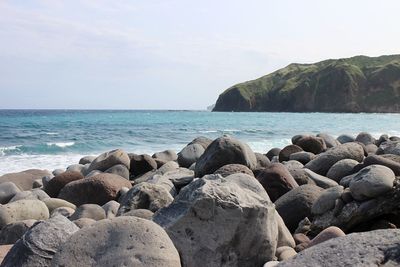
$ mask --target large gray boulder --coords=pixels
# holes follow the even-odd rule
[[[350,190],[352,195],[354,199],[362,201],[369,198],[373,198],[392,190],[394,184],[395,176],[392,170],[385,166],[379,165],[371,165],[360,170],[351,180],[350,183]]]
[[[328,171],[326,176],[331,179],[339,183],[342,178],[353,173],[353,169],[358,163],[358,161],[351,159],[342,159],[334,164]]]
[[[129,157],[127,153],[120,149],[116,149],[108,152],[106,152],[100,155],[90,163],[87,173],[89,173],[94,170],[105,171],[115,165],[121,164],[125,166],[129,169],[130,167],[130,161]]]
[[[364,157],[364,152],[363,148],[360,144],[354,143],[346,143],[333,147],[325,152],[318,155],[317,157],[306,164],[305,167],[321,175],[326,175],[329,170],[334,164],[343,159],[352,159],[358,162],[362,161]]]
[[[53,256],[60,246],[63,243],[74,233],[80,229],[73,223],[63,216],[56,216],[46,221],[39,223],[26,232],[23,236],[11,249],[1,264],[2,267],[12,267],[17,266],[21,267],[42,266],[49,266]],[[74,262],[71,258],[68,267],[72,264],[78,264],[78,261]]]
[[[400,141],[387,141],[380,144],[380,145],[376,153],[377,154],[379,155],[384,154],[389,154],[400,155]]]
[[[136,185],[132,188],[124,195],[123,195],[119,201],[121,205],[120,206],[117,213],[118,216],[130,211],[134,209],[148,209],[153,212],[159,210],[160,208],[168,206],[173,200],[172,195],[161,185],[144,182]]]
[[[200,158],[203,153],[204,153],[205,149],[201,144],[195,144],[197,143],[188,145],[181,150],[178,154],[178,158],[177,160],[180,166],[187,168],[188,168]]]
[[[202,266],[260,266],[273,258],[279,237],[278,224],[275,208],[265,191],[254,177],[243,174],[234,174],[224,178],[219,175],[208,175],[194,181],[182,189],[171,205],[158,211],[153,217],[154,221],[164,227],[180,253],[183,266],[189,266],[193,267]]]
[[[392,266],[400,266],[400,230],[386,229],[367,232],[350,234],[346,236],[334,238],[302,251],[292,258],[277,265],[279,267],[329,266],[330,267],[337,267],[350,266],[355,267]]]
[[[106,219],[98,222],[89,227],[83,228],[70,237],[68,241],[64,243],[54,256],[50,266],[71,266],[71,263],[81,266],[86,266],[107,267],[111,266],[144,267],[150,266],[157,267],[181,267],[179,255],[171,240],[163,229],[152,221],[132,216],[125,216],[111,219]]]
[[[221,167],[228,164],[241,164],[246,166],[251,169],[255,169],[257,165],[257,160],[255,155],[248,145],[244,143],[229,136],[224,136],[219,138],[218,138],[211,143],[196,163],[195,170],[195,177],[201,177],[207,174],[211,174]]]
[[[23,220],[25,221],[20,221],[12,223],[11,223],[7,225],[1,229],[0,234],[0,245],[13,244],[19,240],[29,229],[31,227],[38,221],[35,220]]]

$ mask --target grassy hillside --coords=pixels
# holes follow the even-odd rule
[[[227,89],[218,98],[214,111],[293,111],[306,112],[310,111],[333,112],[399,112],[400,79],[400,55],[392,55],[377,57],[357,56],[345,59],[327,60],[312,64],[293,64],[257,79],[238,84]]]

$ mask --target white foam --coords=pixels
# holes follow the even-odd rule
[[[0,147],[0,156],[4,156],[6,151],[10,151],[18,149],[20,146],[21,148],[21,145],[18,145],[14,146],[10,146],[4,147]]]
[[[46,144],[49,146],[56,146],[62,148],[69,147],[75,145],[75,142],[59,142],[51,143],[51,142]]]
[[[68,166],[72,164],[77,164],[84,155],[73,154],[57,155],[31,155],[24,154],[20,155],[16,155],[1,157],[0,164],[0,175],[7,173],[15,172],[19,172],[28,169],[46,169],[51,171],[59,168],[64,169]]]
[[[47,132],[46,135],[58,135],[58,133],[56,132]]]

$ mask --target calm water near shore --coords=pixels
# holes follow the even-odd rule
[[[290,139],[294,134],[305,133],[316,134],[320,132],[324,132],[337,136],[343,133],[356,135],[359,131],[367,131],[377,137],[381,134],[400,135],[400,114],[345,114],[311,113],[214,113],[203,111],[163,111],[63,110],[0,110],[0,174],[32,168],[46,168],[51,170],[55,168],[62,168],[77,162],[82,155],[94,155],[116,148],[122,148],[128,152],[143,153],[152,153],[167,149],[175,149],[177,152],[193,139],[198,136],[205,136],[215,138],[223,134],[230,134],[249,144],[255,152],[266,152],[273,147],[282,147],[290,143]]]

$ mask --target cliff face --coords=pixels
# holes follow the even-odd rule
[[[238,84],[228,89],[219,96],[213,111],[273,111],[304,112],[400,112],[400,55],[374,57],[358,56],[346,59],[328,60],[312,64],[293,64],[255,80]]]

